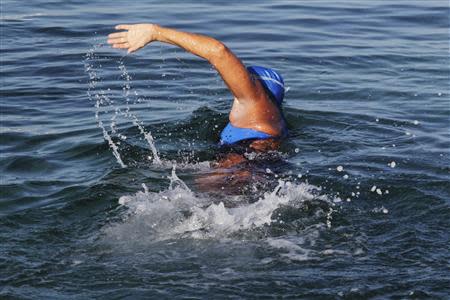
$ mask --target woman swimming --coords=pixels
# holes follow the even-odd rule
[[[135,24],[133,25],[119,25],[114,28],[122,31],[113,33],[108,36],[108,42],[114,48],[126,49],[130,53],[134,52],[152,42],[157,41],[178,46],[210,62],[219,73],[234,97],[232,108],[229,117],[229,122],[220,135],[220,145],[234,145],[245,142],[252,151],[261,152],[278,149],[281,139],[287,135],[286,123],[281,110],[284,94],[284,82],[282,77],[274,70],[267,68],[255,66],[246,68],[239,58],[221,42],[213,38],[207,36],[179,31],[154,24]],[[218,165],[222,167],[228,167],[242,162],[246,160],[243,155],[231,154],[222,158]]]

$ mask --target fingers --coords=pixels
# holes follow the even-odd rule
[[[128,43],[124,43],[120,44],[113,44],[112,48],[113,46],[113,48],[122,49],[126,49],[130,48],[130,44]]]
[[[108,41],[106,41],[110,44],[116,44],[123,43],[127,42],[126,36],[127,38],[127,32],[116,32],[118,33],[113,33],[108,35]]]
[[[115,26],[115,29],[118,30],[128,30],[130,29],[132,25],[122,24]]]
[[[108,35],[108,38],[112,39],[113,38],[119,38],[126,37],[127,33],[128,32],[115,32],[117,33],[112,33]]]
[[[129,48],[127,52],[130,53],[134,52],[140,48],[138,47],[132,47],[134,48]]]
[[[115,38],[111,39],[111,38],[106,41],[110,44],[115,44],[126,43],[127,41],[127,39],[125,38]]]
[[[128,42],[127,37],[128,31],[123,31],[125,32],[118,32],[112,33],[108,35],[108,40],[107,42],[112,45],[113,48],[120,49],[127,49],[127,52],[130,53],[134,52],[140,48],[141,47],[131,47],[129,43]],[[115,26],[116,31],[117,30],[129,30],[134,25],[123,24],[122,24]]]

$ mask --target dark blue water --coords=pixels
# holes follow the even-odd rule
[[[169,298],[183,297],[214,299],[218,298],[363,299],[448,299],[450,295],[450,187],[449,180],[450,118],[449,1],[264,1],[256,3],[191,1],[175,2],[140,1],[3,1],[1,5],[1,105],[0,298]],[[253,175],[245,182],[216,183],[217,171],[210,167],[216,156],[218,134],[226,123],[232,96],[209,64],[176,48],[155,43],[131,56],[107,47],[105,37],[117,23],[151,22],[214,36],[227,44],[248,65],[266,65],[282,73],[287,86],[285,112],[292,135],[269,160],[254,156],[244,169],[221,170],[229,174],[249,172]]]

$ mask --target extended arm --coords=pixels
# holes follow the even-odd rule
[[[114,48],[118,48],[127,49],[129,53],[136,51],[151,42],[158,41],[175,45],[209,61],[215,67],[230,90],[235,97],[243,102],[257,101],[265,97],[263,88],[257,80],[253,81],[245,67],[237,56],[221,42],[213,38],[207,36],[179,31],[152,24],[136,24],[134,25],[117,25],[116,29],[125,31],[113,33],[108,36],[108,43],[112,44]]]

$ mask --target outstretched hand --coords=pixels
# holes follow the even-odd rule
[[[108,43],[112,45],[113,48],[127,49],[128,53],[134,52],[143,47],[149,43],[155,40],[155,25],[151,24],[138,24],[132,25],[122,24],[115,27],[116,30],[126,30],[124,31],[112,33],[108,35]]]

